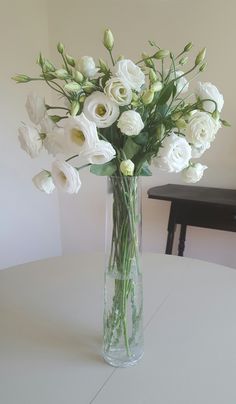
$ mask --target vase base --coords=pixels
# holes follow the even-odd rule
[[[121,354],[123,353],[116,350],[114,355],[112,352],[109,354],[103,352],[103,357],[105,361],[106,362],[110,365],[114,367],[118,367],[123,368],[130,367],[134,365],[142,358],[144,353],[143,350],[139,350],[129,357],[126,354],[124,355]]]

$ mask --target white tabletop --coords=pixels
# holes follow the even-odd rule
[[[114,368],[106,364],[101,357],[103,288],[103,255],[81,255],[77,257],[59,257],[23,265],[0,271],[0,404],[7,404],[160,404],[236,404],[236,271],[229,268],[191,259],[152,254],[143,256],[145,320],[145,351],[143,359],[134,367],[123,369]]]

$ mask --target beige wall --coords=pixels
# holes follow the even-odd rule
[[[59,39],[68,46],[68,52],[75,56],[88,55],[109,59],[101,43],[103,29],[109,26],[115,35],[116,43],[115,52],[134,60],[138,59],[141,51],[148,49],[147,40],[154,39],[163,47],[170,48],[176,53],[189,41],[193,41],[196,51],[205,46],[207,47],[208,68],[200,80],[213,82],[223,92],[225,99],[224,117],[232,123],[231,129],[221,129],[213,146],[200,160],[209,167],[204,178],[199,185],[236,188],[236,166],[235,151],[236,147],[235,132],[234,94],[236,89],[234,80],[235,52],[235,17],[236,7],[234,1],[218,2],[207,0],[203,1],[179,0],[116,0],[83,1],[67,0],[65,8],[57,7],[58,1],[50,1],[50,28],[49,35],[52,55],[56,55],[55,46]],[[83,172],[83,185],[78,197],[71,198],[66,195],[61,197],[62,244],[64,253],[86,250],[102,250],[104,239],[104,195],[105,185],[104,180]],[[181,183],[179,175],[168,175],[155,169],[152,177],[143,179],[143,227],[144,251],[164,251],[169,207],[169,203],[147,200],[146,191],[150,186],[168,183]],[[186,255],[226,264],[236,267],[236,234],[223,232],[190,228],[188,232],[186,251]]]
[[[0,25],[0,46],[1,52],[0,75],[0,104],[1,108],[0,131],[0,187],[1,191],[0,202],[0,268],[46,257],[60,254],[61,250],[59,230],[57,194],[50,198],[36,190],[31,182],[32,176],[48,164],[48,159],[45,155],[41,160],[33,160],[20,149],[17,139],[17,129],[22,121],[29,122],[24,106],[28,92],[34,87],[30,85],[17,85],[9,78],[17,73],[28,73],[33,75],[36,71],[35,61],[39,50],[48,51],[48,21],[47,4],[45,0],[38,1],[34,0],[7,1],[1,0]],[[44,94],[43,89],[36,86],[36,90]]]

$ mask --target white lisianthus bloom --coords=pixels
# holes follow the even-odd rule
[[[123,175],[128,176],[133,176],[135,166],[133,162],[129,159],[127,160],[123,160],[120,164],[120,170]]]
[[[177,173],[181,171],[189,165],[189,161],[191,157],[191,148],[190,146],[184,137],[181,137],[172,132],[169,136],[165,138],[158,152],[157,157],[153,161],[154,165],[155,165],[162,170],[170,172],[175,172]]]
[[[182,178],[186,183],[195,183],[199,181],[202,177],[204,172],[208,167],[200,163],[196,163],[186,168],[181,172]]]
[[[43,119],[39,122],[41,132],[46,134],[52,132],[56,126],[54,122],[52,120],[48,114],[46,114]]]
[[[48,194],[52,193],[55,188],[52,178],[49,172],[48,172],[44,170],[34,176],[32,180],[34,184],[39,190]]]
[[[122,81],[126,83],[131,89],[138,91],[140,91],[140,90],[142,86],[145,82],[145,76],[143,72],[135,63],[128,59],[122,59],[116,63],[113,69],[114,75],[122,79]]]
[[[216,86],[208,82],[203,83],[199,82],[198,83],[197,87],[195,91],[196,96],[200,98],[201,99],[209,99],[215,101],[217,105],[217,109],[220,113],[222,109],[224,104],[224,100],[223,96],[219,91]],[[204,103],[203,101],[203,106],[204,110],[211,113],[214,112],[215,108],[215,103],[211,101],[205,101]]]
[[[130,87],[121,78],[117,77],[114,77],[107,81],[104,89],[104,93],[113,101],[117,103],[118,105],[123,106],[130,104],[130,103],[132,99],[132,91]]]
[[[43,144],[48,153],[54,156],[54,157],[58,154],[66,154],[74,152],[69,147],[67,139],[65,135],[64,129],[62,128],[57,127],[51,132],[47,133],[45,139],[43,140]]]
[[[101,140],[99,140],[94,147],[86,152],[81,154],[81,156],[86,158],[91,164],[102,164],[106,163],[110,161],[115,157],[116,153],[115,149],[112,146],[109,142]]]
[[[98,70],[96,67],[95,62],[93,58],[89,56],[84,56],[80,58],[77,63],[77,70],[79,70],[84,76],[88,78],[92,78],[97,74]]]
[[[135,136],[139,134],[142,130],[144,128],[144,124],[141,117],[139,113],[133,110],[129,110],[122,113],[118,121],[117,127],[121,130],[122,133],[128,136]]]
[[[34,158],[38,156],[42,149],[43,144],[39,133],[36,128],[29,126],[26,125],[21,127],[18,130],[19,134],[18,138],[20,143],[21,148],[29,154],[31,158]]]
[[[89,120],[94,122],[98,128],[103,128],[111,126],[117,119],[119,115],[119,109],[118,105],[103,93],[98,91],[96,91],[89,95],[86,99],[84,103],[83,112],[84,114]]]
[[[54,184],[60,188],[62,190],[68,193],[78,193],[79,190],[81,186],[81,183],[79,173],[75,168],[66,162],[61,160],[57,160],[53,162],[52,167],[52,172],[51,170],[52,177]]]
[[[68,146],[70,150],[79,153],[85,152],[95,147],[96,144],[99,140],[95,123],[91,121],[86,117],[84,113],[82,113],[78,116],[72,117],[72,116],[67,119],[64,127],[65,135],[68,141]]]
[[[215,139],[215,135],[220,127],[221,125],[219,120],[213,119],[211,115],[206,112],[196,111],[191,117],[186,128],[185,132],[187,141],[196,148],[205,148],[205,149],[209,148],[211,142]]]
[[[34,92],[33,92],[28,95],[27,100],[25,105],[30,119],[37,126],[44,117],[46,113],[46,108],[45,103],[43,98],[39,96]]]

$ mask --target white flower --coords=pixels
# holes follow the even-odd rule
[[[43,119],[39,122],[41,132],[46,134],[52,132],[56,126],[54,122],[52,120],[48,114],[46,114]]]
[[[53,130],[53,131],[48,133],[43,141],[43,144],[48,153],[53,155],[54,157],[58,154],[66,154],[74,151],[69,148],[69,147],[64,131],[64,129],[58,127]]]
[[[37,130],[33,127],[25,125],[26,126],[23,126],[18,129],[19,133],[18,139],[19,139],[20,144],[21,148],[29,154],[31,158],[33,158],[37,157],[42,149],[42,140]]]
[[[206,112],[196,111],[191,117],[188,123],[186,130],[186,138],[188,142],[196,148],[202,148],[206,149],[209,148],[211,142],[215,139],[215,135],[220,127],[220,121],[213,119],[211,115]]]
[[[34,184],[39,190],[48,194],[52,193],[55,188],[52,178],[49,172],[48,172],[44,170],[34,176],[32,180]]]
[[[132,91],[130,87],[121,78],[117,77],[114,77],[107,81],[104,89],[104,93],[113,101],[117,103],[118,105],[122,106],[130,104],[130,103],[132,99]]]
[[[109,142],[101,140],[99,140],[94,147],[94,148],[85,153],[82,153],[82,156],[86,158],[91,164],[103,164],[110,161],[115,157],[116,153],[115,149],[112,146]]]
[[[94,122],[98,128],[103,128],[111,126],[117,119],[119,115],[119,108],[117,104],[109,98],[102,92],[95,91],[85,99],[83,111],[85,115],[89,120]]]
[[[95,63],[93,58],[89,56],[84,56],[80,58],[77,63],[77,68],[85,77],[89,78],[93,78],[96,74],[98,70],[96,67]]]
[[[123,175],[128,176],[133,176],[135,166],[133,162],[129,159],[127,160],[123,160],[120,164],[120,170]]]
[[[129,110],[122,113],[118,121],[117,127],[121,130],[122,133],[128,136],[135,136],[139,134],[144,127],[144,124],[141,117],[139,113],[133,110]]]
[[[189,161],[191,157],[191,148],[185,138],[177,136],[175,133],[171,133],[168,137],[165,138],[160,148],[156,158],[153,161],[156,166],[165,171],[172,172],[179,172],[189,165]]]
[[[218,91],[217,87],[212,84],[208,82],[203,83],[199,82],[198,83],[195,93],[198,98],[203,99],[210,99],[216,102],[217,104],[217,109],[220,113],[222,109],[224,104],[224,99],[222,94]],[[203,106],[204,110],[211,113],[215,110],[215,103],[211,101],[204,101]]]
[[[183,170],[181,174],[182,175],[182,179],[187,183],[195,183],[199,181],[202,177],[205,169],[209,168],[208,167],[200,163],[196,163],[192,165],[191,165]]]
[[[46,111],[45,103],[43,98],[37,95],[37,94],[33,92],[28,95],[27,100],[25,105],[30,119],[34,124],[38,125],[40,121],[44,118]]]
[[[72,166],[66,162],[64,161],[57,160],[53,162],[52,167],[52,172],[51,170],[52,177],[54,184],[64,191],[68,193],[77,193],[81,187],[81,183],[78,171]]]
[[[95,123],[91,121],[82,113],[78,116],[72,117],[72,116],[67,119],[64,128],[65,132],[68,142],[68,147],[75,152],[79,153],[84,152],[93,148],[99,140]]]
[[[196,147],[192,146],[192,158],[198,158],[202,156],[206,150],[210,148],[210,144],[205,144],[207,145],[203,145],[200,147]]]
[[[115,65],[113,69],[115,76],[116,76],[122,79],[122,81],[126,83],[131,89],[138,91],[140,91],[140,90],[142,86],[145,82],[145,76],[141,69],[134,63],[130,60],[128,59],[125,59],[118,61]]]

